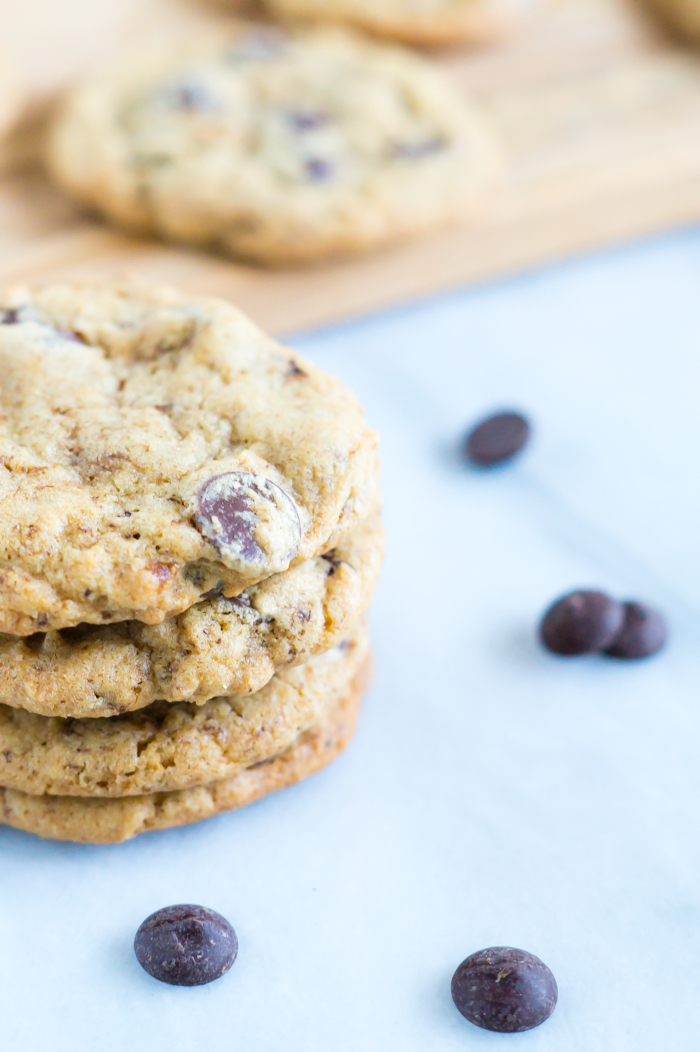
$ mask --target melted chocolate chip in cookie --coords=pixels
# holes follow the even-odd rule
[[[320,158],[310,158],[305,163],[305,169],[310,181],[317,182],[322,182],[327,181],[333,177],[335,170],[333,165],[329,162]]]
[[[287,115],[288,121],[295,130],[301,132],[315,130],[325,126],[329,123],[330,119],[329,115],[322,111],[312,111],[290,110]]]
[[[212,910],[194,905],[176,905],[159,910],[147,918],[138,929],[134,943],[135,954],[142,967],[154,978],[171,985],[194,986],[206,984],[223,976],[232,966],[238,954],[238,940],[234,929],[224,917]]]
[[[268,569],[272,572],[287,566],[297,549],[301,538],[301,529],[298,510],[292,499],[278,486],[270,480],[245,472],[231,472],[211,478],[200,487],[196,500],[195,524],[203,535],[220,553],[224,562],[242,563],[248,566]]]

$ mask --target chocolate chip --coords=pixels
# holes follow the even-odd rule
[[[225,600],[229,605],[237,607],[239,609],[252,610],[253,608],[251,598],[243,593],[234,597],[226,597]]]
[[[327,571],[328,576],[332,576],[340,565],[342,565],[342,560],[338,560],[334,558],[335,551],[331,551],[322,555],[322,558],[329,563],[329,567]]]
[[[325,181],[331,178],[334,174],[334,166],[329,162],[320,158],[310,158],[305,163],[306,172],[310,180],[316,182]]]
[[[210,909],[193,905],[176,905],[156,911],[142,923],[137,932],[134,943],[135,954],[142,967],[157,980],[173,985],[188,986],[202,985],[218,979],[230,969],[238,954],[238,941],[235,931],[226,919]]]
[[[503,463],[511,459],[522,450],[528,441],[531,433],[530,425],[526,418],[517,412],[507,411],[490,416],[478,423],[467,435],[465,448],[468,459],[478,466],[488,467]]]
[[[309,375],[292,360],[290,360],[287,367],[286,378],[290,379],[295,378],[300,379],[305,378]]]
[[[539,631],[541,641],[547,649],[559,655],[569,656],[601,651],[612,644],[623,625],[624,613],[622,605],[603,593],[591,590],[579,590],[563,596],[549,607],[542,620]]]
[[[159,561],[154,561],[149,568],[152,575],[159,581],[168,581],[172,575],[172,568],[166,564]],[[132,535],[135,538],[140,538],[140,534],[136,533]]]
[[[303,131],[314,130],[327,125],[330,119],[328,114],[322,111],[301,111],[293,110],[287,112],[287,118],[294,129],[298,131]]]
[[[195,523],[202,534],[220,553],[224,562],[256,567],[261,569],[286,568],[297,549],[301,538],[301,529],[298,511],[293,501],[279,486],[267,479],[247,472],[231,472],[211,478],[200,487],[196,500]]]
[[[477,1026],[495,1032],[510,1033],[526,1031],[542,1024],[552,1014],[558,999],[557,984],[551,971],[539,958],[525,951],[509,947],[493,947],[473,953],[460,964],[453,976],[451,990],[454,1003],[462,1015]]]
[[[70,330],[59,328],[55,328],[55,335],[64,340],[86,344],[88,342],[82,334],[74,330]]]
[[[206,85],[196,80],[188,80],[172,84],[163,93],[163,97],[169,106],[179,109],[197,111],[204,111],[218,107],[218,101]]]
[[[661,613],[653,608],[633,601],[623,602],[624,620],[622,626],[611,645],[604,649],[604,653],[609,656],[624,659],[639,659],[653,655],[662,649],[667,639],[667,625]]]
[[[0,309],[0,324],[9,325],[18,324],[20,321],[20,310],[16,308],[7,308],[3,309]]]
[[[200,601],[207,601],[212,600],[221,596],[225,582],[221,581],[214,587],[213,587],[201,595]]]

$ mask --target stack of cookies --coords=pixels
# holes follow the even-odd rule
[[[0,820],[43,836],[86,842],[116,842],[148,830],[188,823],[247,803],[316,771],[338,754],[349,739],[369,672],[369,645],[363,616],[371,600],[382,560],[383,536],[378,514],[377,440],[354,397],[343,385],[269,338],[234,307],[217,299],[187,299],[159,286],[73,284],[12,293],[0,302],[0,464]]]

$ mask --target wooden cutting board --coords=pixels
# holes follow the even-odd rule
[[[175,283],[189,291],[222,295],[234,300],[271,331],[291,332],[341,320],[470,282],[503,275],[563,256],[700,219],[700,58],[673,43],[634,0],[550,0],[543,12],[511,42],[476,54],[456,53],[435,58],[458,85],[477,94],[490,113],[506,157],[505,178],[479,222],[358,260],[308,269],[268,271],[197,252],[131,239],[85,216],[46,181],[39,163],[42,113],[65,84],[132,47],[190,32],[197,24],[221,17],[221,5],[187,0],[0,0],[0,40],[13,54],[29,101],[23,120],[0,151],[0,284],[44,280],[53,276],[130,272]]]

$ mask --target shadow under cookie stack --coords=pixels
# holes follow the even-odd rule
[[[377,441],[353,395],[343,386],[264,334],[234,307],[216,299],[187,299],[166,288],[123,284],[65,284],[7,295],[0,306],[1,426],[0,444],[0,821],[41,836],[90,843],[119,842],[146,831],[187,824],[243,805],[322,769],[347,745],[370,674],[369,642],[364,621],[383,559],[383,535],[379,515]]]

